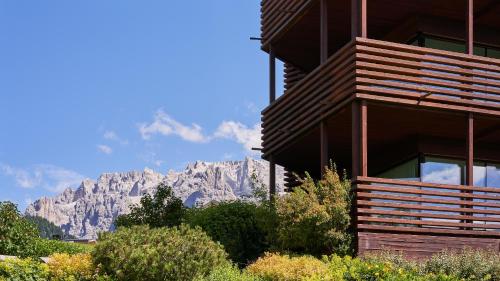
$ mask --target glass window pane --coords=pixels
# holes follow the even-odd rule
[[[390,169],[378,175],[378,177],[385,178],[394,179],[415,180],[419,180],[418,173],[418,159],[416,158],[411,160]]]
[[[500,59],[500,50],[492,49],[488,49],[487,52],[488,57],[499,59]]]
[[[479,47],[475,46],[474,49],[474,55],[482,56],[486,56],[486,48],[482,47]]]
[[[421,165],[421,176],[422,182],[445,184],[449,184],[460,185],[464,183],[464,171],[465,161],[457,160],[452,160],[440,158],[430,157],[425,157],[425,161]]]
[[[425,43],[426,47],[431,48],[449,51],[464,53],[465,51],[465,44],[463,43],[459,43],[440,39],[432,38],[426,38]]]
[[[500,189],[500,165],[487,164],[489,165],[486,168],[486,186],[491,187],[499,187]]]
[[[475,162],[474,165],[473,170],[474,186],[483,187],[487,186],[486,185],[486,165],[485,163]]]

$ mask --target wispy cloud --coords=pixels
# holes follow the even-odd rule
[[[108,155],[112,153],[113,151],[111,147],[106,145],[100,144],[98,146],[97,144],[97,149],[101,152]]]
[[[202,128],[197,124],[185,125],[175,120],[168,115],[161,109],[156,112],[153,122],[149,124],[143,123],[139,125],[139,130],[143,139],[146,140],[150,139],[152,135],[159,134],[166,136],[172,135],[176,135],[187,141],[198,143],[208,142],[209,138],[205,136],[202,132]]]
[[[156,113],[152,123],[143,123],[139,125],[139,132],[144,140],[149,140],[154,135],[158,134],[166,136],[176,135],[187,141],[198,143],[207,143],[215,139],[226,139],[234,141],[242,145],[247,153],[256,153],[250,149],[254,147],[260,147],[261,139],[261,124],[257,123],[253,127],[249,127],[237,121],[223,121],[217,128],[213,134],[209,135],[204,134],[201,126],[194,124],[187,126],[174,119],[160,109]]]
[[[60,167],[48,164],[40,164],[28,169],[13,167],[7,164],[0,164],[0,169],[4,175],[13,177],[18,186],[24,188],[43,188],[53,192],[60,192],[69,187],[77,187],[85,177],[82,175],[74,171]]]
[[[104,132],[103,137],[104,139],[117,142],[122,145],[128,145],[129,141],[126,139],[121,138],[116,132],[111,130],[108,130]]]
[[[256,124],[250,128],[243,124],[238,122],[232,121],[223,121],[219,126],[214,134],[214,138],[222,138],[229,139],[235,141],[240,144],[249,152],[251,152],[253,147],[260,147],[261,137],[261,124]]]

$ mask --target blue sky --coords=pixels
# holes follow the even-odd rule
[[[164,173],[169,169],[181,170],[189,162],[197,160],[213,161],[238,160],[252,154],[250,147],[259,145],[260,111],[267,103],[267,57],[249,37],[259,35],[259,0],[161,1],[88,0],[84,1],[0,1],[0,200],[14,200],[23,210],[27,203],[44,195],[52,195],[69,185],[76,187],[82,178],[95,178],[103,172],[139,170],[149,167]]]

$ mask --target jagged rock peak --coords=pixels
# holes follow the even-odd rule
[[[152,194],[159,183],[164,183],[172,187],[176,196],[180,197],[186,206],[202,205],[212,201],[218,201],[240,199],[253,200],[253,187],[251,178],[254,173],[261,182],[268,182],[268,163],[263,160],[256,160],[248,157],[241,161],[206,162],[198,161],[188,164],[184,170],[179,172],[171,170],[164,175],[146,167],[142,172],[136,171],[117,173],[103,173],[95,181],[88,179],[84,180],[76,190],[69,188],[52,198],[45,197],[37,200],[27,207],[26,214],[43,217],[56,224],[61,226],[66,233],[84,238],[95,238],[98,232],[113,230],[113,221],[118,215],[128,213],[132,205],[139,203],[141,197],[145,194]],[[284,170],[278,166],[277,173],[277,185],[278,191],[283,190]]]

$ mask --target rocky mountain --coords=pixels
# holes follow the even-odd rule
[[[128,213],[131,205],[139,203],[141,197],[147,193],[152,194],[159,183],[163,182],[172,187],[175,194],[183,200],[186,206],[202,205],[212,201],[218,201],[240,199],[253,200],[253,187],[251,178],[254,173],[259,182],[268,183],[268,165],[266,161],[247,158],[243,161],[209,162],[198,161],[189,165],[181,172],[171,171],[164,175],[147,168],[141,172],[136,171],[121,173],[104,173],[95,181],[88,179],[83,181],[76,190],[68,188],[56,196],[50,198],[44,197],[37,200],[28,206],[25,213],[31,216],[40,216],[61,227],[66,233],[77,237],[91,239],[96,238],[98,232],[113,230],[113,221],[118,215]],[[277,191],[283,190],[284,170],[277,167]]]

